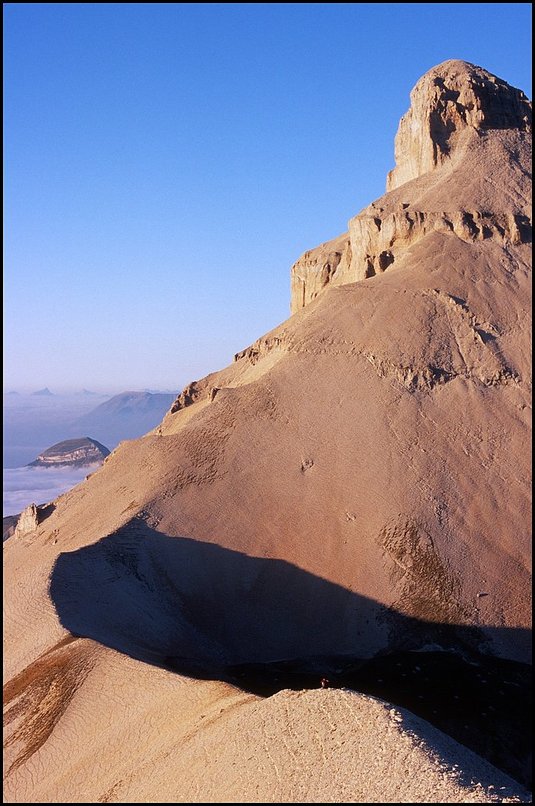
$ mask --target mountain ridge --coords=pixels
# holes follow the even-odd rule
[[[327,244],[317,262],[292,271],[296,304],[292,317],[236,355],[230,366],[188,385],[173,401],[161,424],[140,439],[122,443],[83,484],[60,497],[34,532],[4,544],[8,589],[5,629],[7,678],[18,721],[8,731],[9,770],[6,790],[14,796],[146,800],[165,794],[172,800],[243,799],[273,771],[280,801],[345,799],[347,779],[354,781],[353,794],[382,803],[384,784],[370,793],[370,771],[355,751],[326,777],[310,748],[310,736],[347,729],[372,748],[391,747],[388,786],[415,802],[527,802],[527,793],[495,768],[477,776],[471,755],[457,748],[454,763],[440,738],[424,743],[425,725],[412,726],[427,765],[409,777],[392,764],[402,741],[378,715],[361,717],[362,695],[320,690],[259,700],[217,675],[230,664],[277,664],[298,658],[357,658],[359,663],[415,652],[425,662],[426,652],[454,654],[489,708],[478,715],[474,748],[527,785],[530,764],[507,721],[508,676],[497,693],[481,675],[485,659],[524,671],[531,661],[530,426],[530,224],[526,207],[530,187],[526,125],[480,130],[431,84],[430,109],[441,111],[436,165],[391,190],[357,216],[334,269]],[[504,83],[475,80],[481,69],[453,60],[430,70],[450,94],[453,79],[467,82],[458,98]],[[275,737],[260,744],[243,779],[234,766],[237,738],[249,731]],[[138,727],[173,700],[171,726],[158,723],[158,742],[148,752]],[[495,747],[485,745],[493,699],[501,691],[505,716],[492,732]],[[444,705],[462,736],[465,715],[456,704],[460,689]],[[96,697],[107,697],[106,727],[92,706]],[[35,749],[24,739],[33,732],[50,738]],[[436,758],[449,791],[438,793]],[[318,746],[332,758],[338,751],[322,737]],[[78,736],[83,747],[66,755],[70,737]],[[122,703],[125,689],[133,696],[127,720]],[[308,741],[295,738],[298,724],[307,725]],[[87,745],[100,748],[97,763],[87,756]],[[46,775],[37,781],[32,774],[36,762]],[[419,134],[412,144],[420,155],[423,141]],[[399,670],[396,684],[401,691],[407,683]],[[52,704],[38,692],[56,691]],[[428,165],[430,148],[415,167]],[[527,736],[527,722],[513,728]],[[236,719],[227,719],[231,701]]]
[[[411,94],[412,106],[402,119],[396,136],[395,147],[397,165],[387,176],[387,192],[349,221],[349,232],[306,252],[291,268],[291,309],[293,313],[313,299],[330,284],[344,284],[368,278],[390,269],[406,248],[433,231],[452,232],[466,242],[496,238],[501,245],[509,243],[531,243],[530,148],[531,104],[523,94],[481,68],[460,60],[450,60],[432,69],[419,80]],[[506,174],[511,163],[527,168],[522,182],[522,168],[512,196],[506,198],[497,188],[509,185]],[[493,167],[492,174],[478,170],[481,153]],[[462,175],[471,174],[468,184]]]

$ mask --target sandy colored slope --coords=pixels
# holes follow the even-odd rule
[[[13,802],[83,801],[364,802],[486,802],[494,796],[473,784],[504,786],[499,774],[412,716],[398,717],[382,704],[346,691],[283,692],[264,701],[220,683],[194,681],[158,667],[194,664],[216,672],[234,664],[341,655],[368,659],[381,652],[440,645],[529,663],[531,630],[531,461],[530,242],[524,218],[529,192],[526,131],[496,129],[480,134],[473,129],[460,134],[452,157],[378,200],[372,216],[382,216],[380,234],[392,224],[394,260],[385,271],[358,282],[326,285],[312,302],[246,349],[226,368],[186,387],[158,428],[139,440],[122,443],[84,483],[62,497],[36,530],[4,544],[5,677],[8,702],[6,791]],[[440,766],[453,758],[465,775],[456,778]],[[419,223],[395,234],[407,209]],[[489,224],[473,233],[470,225],[484,213]]]
[[[356,595],[354,600],[327,596],[325,629],[307,629],[307,621],[270,651],[273,658],[338,651],[371,654],[390,640],[378,609],[365,617],[377,620],[376,629],[362,632],[362,602],[379,602],[416,619],[490,627],[489,637],[507,657],[527,658],[528,649],[519,630],[529,628],[530,545],[526,525],[530,502],[528,340],[525,324],[529,276],[519,248],[514,260],[499,253],[489,271],[489,254],[452,236],[434,235],[417,245],[405,259],[411,264],[360,284],[333,289],[268,337],[266,355],[253,363],[245,357],[213,380],[221,389],[211,403],[199,402],[166,418],[161,433],[121,446],[87,482],[62,498],[26,551],[21,544],[6,545],[6,560],[19,566],[21,598],[11,590],[7,607],[14,617],[9,662],[14,662],[20,645],[25,664],[39,639],[27,626],[53,612],[44,583],[60,551],[72,552],[129,524],[139,524],[167,546],[166,537],[184,537],[257,558],[280,560]],[[214,608],[214,633],[220,626],[216,595],[232,610],[231,624],[243,617],[242,594],[232,567],[223,579],[217,563],[200,567],[197,587]],[[76,596],[68,602],[63,625],[82,633],[92,627],[77,620],[91,602]],[[91,598],[103,583],[112,599],[122,597],[121,589],[89,568],[86,577]],[[179,566],[161,598],[170,605],[186,581]],[[247,384],[232,388],[233,375],[250,372]],[[228,660],[238,662],[240,647],[235,638]],[[137,564],[137,536],[126,540]],[[66,571],[86,555],[62,559]],[[477,330],[500,334],[486,343]],[[173,566],[171,542],[167,559],[155,564]],[[37,592],[28,600],[35,568]],[[140,596],[144,582],[129,577]],[[313,607],[308,627],[314,627],[317,613]],[[481,282],[471,281],[475,270],[480,270]],[[103,640],[104,635],[89,631],[87,635]],[[259,643],[256,658],[266,649]]]
[[[487,802],[528,801],[528,796],[518,785],[467,750],[406,711],[346,690],[284,691],[265,701],[223,684],[192,680],[150,667],[80,639],[54,649],[25,672],[26,714],[17,724],[17,740],[8,746],[5,761],[13,767],[5,792],[6,802],[218,802],[355,802]],[[43,724],[57,720],[54,730],[39,747],[30,720]],[[60,701],[66,706],[60,720],[54,709]],[[17,678],[8,692],[9,698],[18,683]]]
[[[282,341],[255,364],[244,358],[212,380],[223,388],[210,403],[201,401],[167,418],[159,433],[122,446],[90,480],[62,498],[38,533],[6,544],[6,667],[9,678],[64,636],[55,608],[70,629],[141,656],[161,660],[170,653],[227,662],[349,651],[370,655],[389,643],[411,644],[410,621],[394,636],[377,601],[415,618],[489,626],[488,637],[506,657],[525,656],[524,634],[513,629],[528,626],[528,546],[523,528],[529,503],[524,345],[517,311],[507,304],[507,289],[528,283],[523,263],[501,260],[500,271],[466,294],[469,313],[451,297],[460,297],[466,272],[483,259],[472,247],[436,236],[428,246],[435,260],[448,251],[449,291],[442,291],[440,270],[427,277],[429,258],[420,244],[411,255],[412,276],[400,272],[331,291],[269,337]],[[347,748],[332,759],[322,743],[329,730],[323,703],[329,696],[345,714],[345,694],[319,691],[299,698],[286,693],[264,703],[242,697],[261,711],[244,711],[237,725],[215,724],[207,735],[200,719],[191,725],[179,693],[172,733],[193,731],[186,747],[168,747],[161,721],[170,722],[168,687],[210,694],[212,683],[179,682],[162,671],[113,656],[111,670],[122,664],[121,684],[91,676],[76,693],[43,748],[7,778],[12,801],[90,800],[104,795],[111,800],[285,801],[323,801],[372,800],[368,756],[362,767],[354,764],[363,752],[353,725],[338,726]],[[461,788],[416,746],[405,754],[412,788],[402,793],[406,772],[388,777],[392,789],[377,791],[376,800],[407,801],[467,801],[490,796]],[[369,715],[376,775],[394,771],[391,757],[399,738],[389,716],[382,731]],[[420,382],[419,343],[437,345],[437,363],[454,377],[416,392],[411,384]],[[145,759],[141,738],[154,719],[161,754],[170,753],[174,761],[157,759],[137,774],[132,749]],[[489,321],[498,332],[516,336],[498,353],[475,337],[473,321]],[[288,733],[302,724],[324,737],[315,744],[301,734],[282,752]],[[229,736],[242,736],[238,760],[219,754]],[[272,744],[249,759],[263,731],[272,736]],[[48,576],[62,588],[53,605],[48,592]],[[498,773],[473,778],[500,786]],[[62,773],[66,735],[72,759]],[[400,320],[410,337],[401,345],[397,335]],[[393,344],[404,354],[393,367],[390,358]],[[247,384],[232,389],[233,377],[247,375]],[[288,704],[292,707],[283,731],[280,722]],[[424,538],[411,526],[425,524]],[[183,607],[187,591],[197,596]],[[478,590],[491,594],[478,602]]]

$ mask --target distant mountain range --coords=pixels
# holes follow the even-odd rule
[[[89,412],[76,419],[74,425],[80,430],[94,434],[96,438],[113,447],[123,440],[136,438],[151,430],[158,424],[174,402],[176,394],[165,394],[145,392],[128,391],[117,395],[105,401]]]
[[[53,393],[46,387],[44,388],[36,391],[32,393],[32,395],[37,396],[53,396]]]
[[[156,427],[174,402],[177,393],[153,393],[146,391],[127,391],[109,398],[85,390],[76,394],[66,395],[44,394],[40,395],[4,394],[4,436],[3,457],[4,467],[20,467],[31,462],[49,446],[71,439],[79,439],[81,434],[90,434],[92,438],[113,450],[120,441],[139,437]],[[101,403],[95,406],[101,398]]]

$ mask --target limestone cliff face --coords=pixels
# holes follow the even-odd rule
[[[345,276],[348,272],[351,264],[351,246],[347,233],[325,243],[314,249],[307,251],[293,266],[291,272],[291,312],[294,313],[317,297],[322,290],[337,277]]]
[[[396,254],[433,232],[453,233],[466,242],[489,239],[497,240],[500,244],[525,242],[530,239],[530,223],[528,217],[521,213],[494,213],[480,210],[428,211],[409,209],[409,205],[403,205],[387,213],[383,207],[372,205],[350,221],[350,241],[353,246],[353,257],[347,273],[339,278],[342,283],[362,280],[383,272],[395,263]]]
[[[436,168],[450,157],[458,142],[460,136],[468,127],[480,132],[489,129],[524,129],[531,124],[531,105],[522,91],[511,87],[505,82],[481,68],[460,60],[449,60],[428,71],[418,82],[411,93],[411,108],[401,119],[395,141],[396,166],[387,178],[387,192]]]
[[[512,128],[475,127],[468,121],[475,108],[465,112],[430,169],[396,186],[350,221],[349,233],[307,253],[293,268],[295,314],[237,354],[231,365],[187,385],[158,427],[141,438],[123,441],[94,474],[44,508],[29,507],[16,535],[5,542],[5,792],[7,802],[254,802],[370,801],[370,765],[360,751],[369,745],[372,762],[388,748],[376,801],[430,802],[512,801],[498,778],[456,765],[456,781],[492,780],[493,795],[439,791],[426,769],[408,776],[405,749],[389,745],[374,716],[373,729],[345,760],[340,756],[341,715],[334,712],[329,690],[312,692],[319,710],[312,712],[302,691],[280,692],[259,702],[239,690],[269,665],[277,687],[286,687],[287,674],[336,677],[348,661],[354,673],[349,685],[385,699],[406,697],[412,686],[411,707],[461,741],[463,760],[471,747],[526,783],[531,775],[527,667],[531,659],[531,354],[530,141],[523,115]],[[205,762],[233,736],[246,736],[241,757],[231,741],[232,756],[210,771]],[[516,119],[502,114],[510,88],[498,81],[494,117],[503,126]],[[432,71],[450,92],[451,62]],[[401,758],[389,796],[382,781]],[[428,725],[420,736],[437,765]],[[363,720],[343,704],[351,730]],[[477,90],[479,69],[462,68]],[[450,98],[443,98],[444,120],[453,119]],[[252,745],[260,750],[254,768],[249,762]],[[491,107],[478,101],[488,124]],[[398,781],[417,782],[403,793]],[[320,789],[309,785],[319,769]],[[336,761],[331,776],[324,758]]]
[[[499,205],[489,190],[499,179],[500,172],[512,164],[529,165],[529,134],[531,130],[531,104],[523,93],[479,67],[454,59],[435,67],[422,77],[411,93],[411,107],[401,120],[395,142],[396,166],[387,177],[387,193],[350,220],[348,233],[306,252],[291,269],[291,313],[295,312],[316,298],[326,287],[365,280],[393,267],[407,248],[434,232],[453,233],[466,242],[493,239],[501,245],[531,242],[530,198],[527,191],[509,199],[507,209]],[[471,163],[475,166],[473,185],[466,194],[466,167]]]

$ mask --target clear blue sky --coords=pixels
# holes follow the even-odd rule
[[[4,5],[4,72],[5,210],[4,303],[5,389],[86,387],[96,389],[175,388],[231,362],[233,354],[289,316],[289,268],[303,251],[345,231],[348,219],[384,191],[386,173],[393,165],[393,138],[413,85],[427,69],[451,57],[477,63],[531,95],[531,4],[408,4],[8,4]]]

